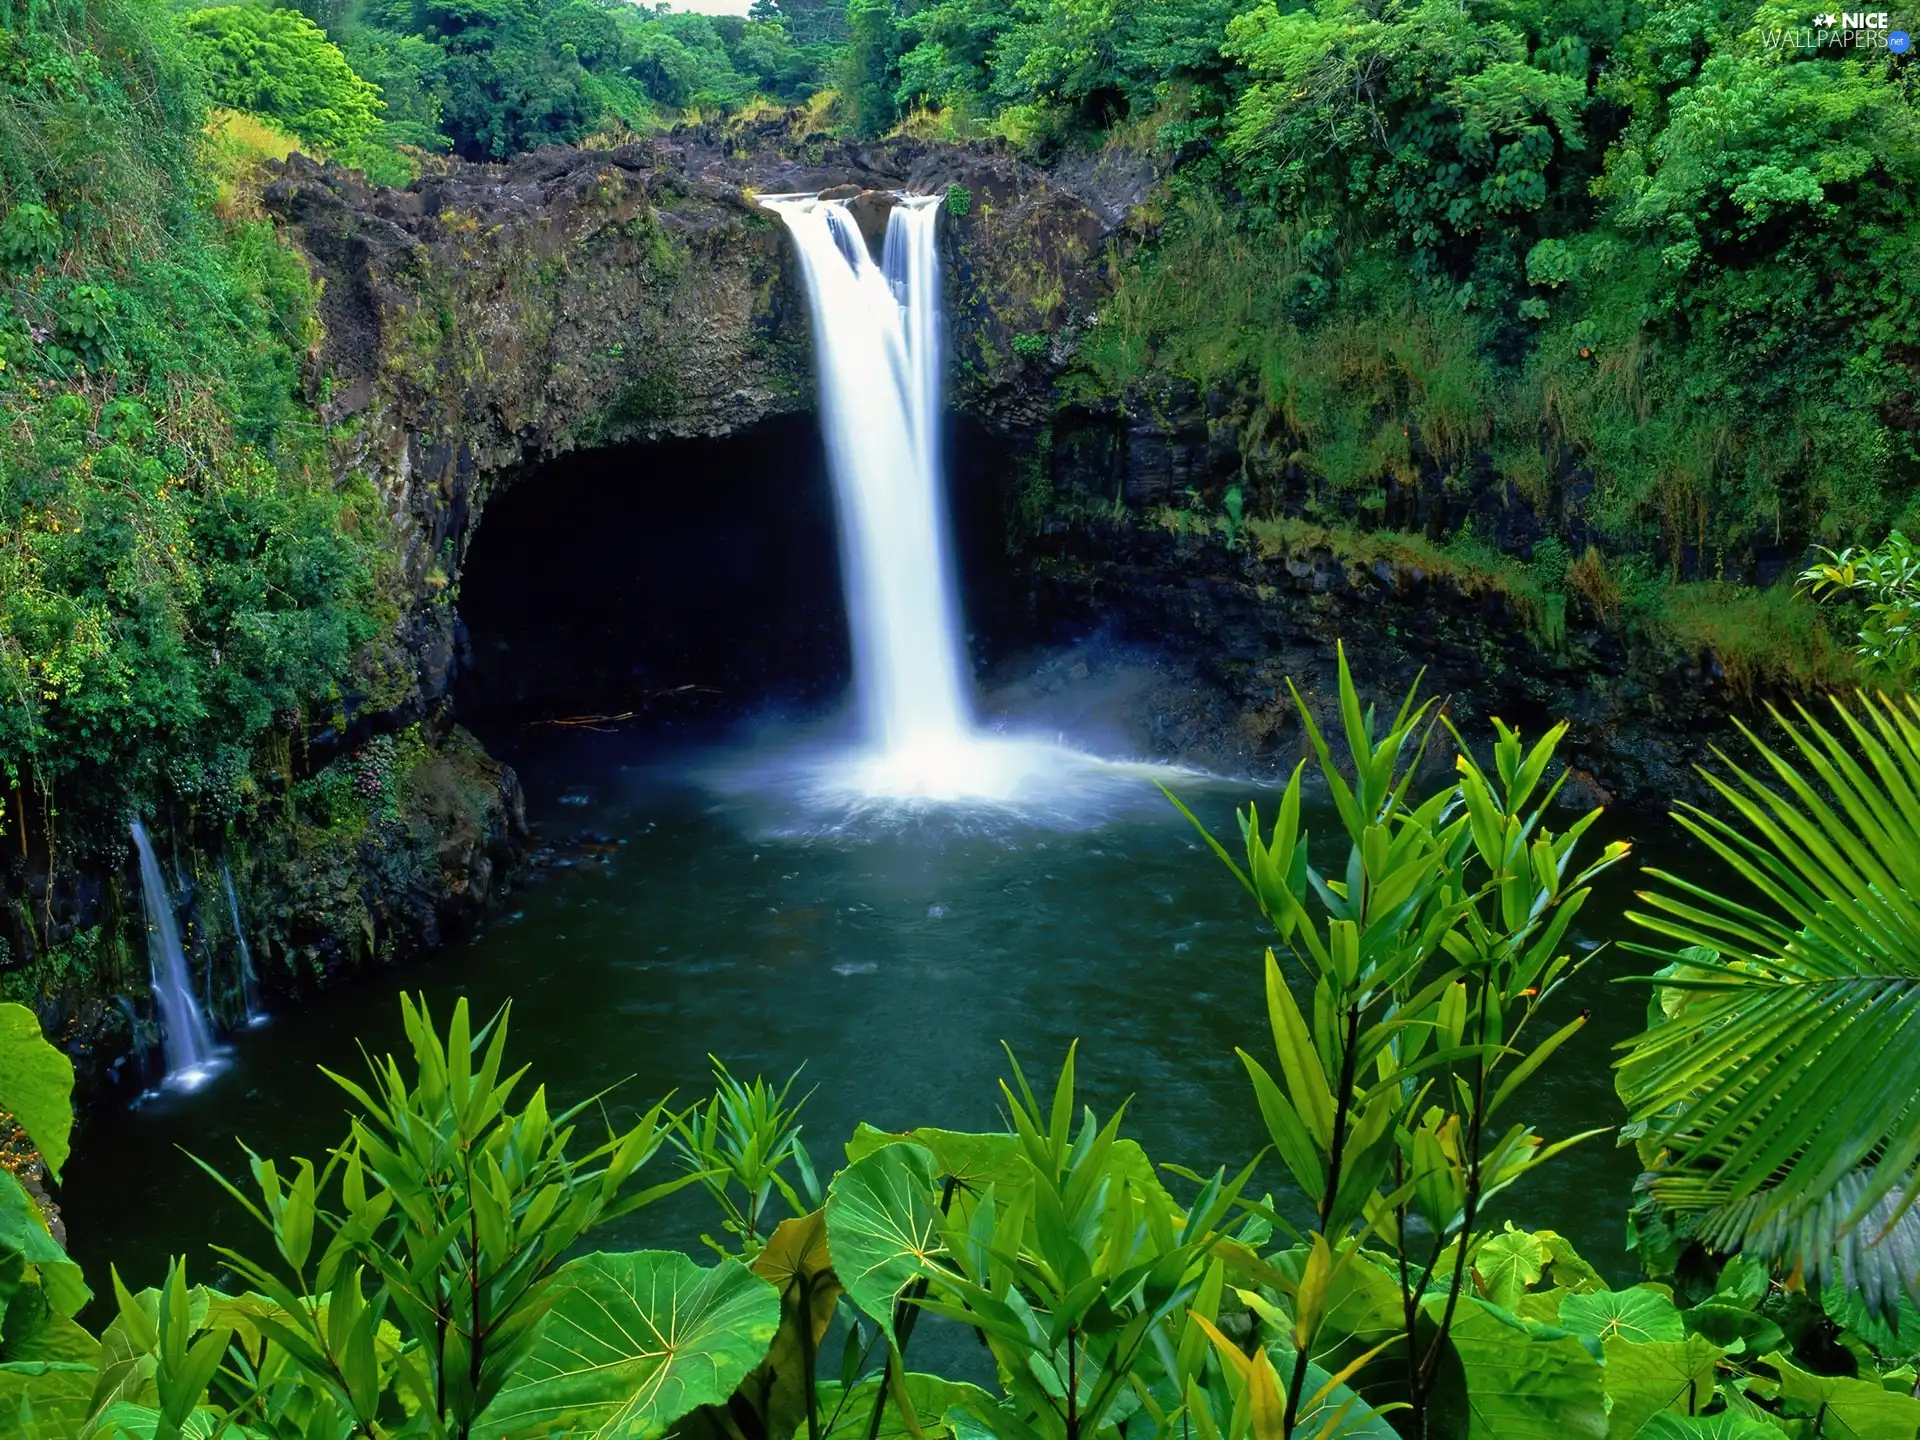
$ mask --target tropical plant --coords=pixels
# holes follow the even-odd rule
[[[1345,833],[1324,870],[1312,864],[1302,798],[1303,760],[1291,777],[1268,835],[1252,807],[1240,815],[1246,867],[1206,836],[1269,920],[1313,997],[1303,1012],[1272,949],[1266,956],[1266,995],[1280,1079],[1246,1051],[1241,1053],[1276,1152],[1314,1209],[1311,1240],[1294,1303],[1296,1353],[1281,1434],[1292,1435],[1309,1359],[1317,1351],[1330,1273],[1362,1274],[1382,1261],[1397,1285],[1398,1334],[1381,1333],[1398,1355],[1413,1434],[1426,1437],[1443,1356],[1464,1357],[1455,1325],[1484,1326],[1469,1279],[1496,1265],[1503,1241],[1479,1234],[1484,1202],[1587,1134],[1548,1144],[1521,1122],[1497,1128],[1495,1115],[1586,1020],[1577,1015],[1527,1050],[1519,1042],[1576,965],[1562,945],[1598,874],[1625,856],[1625,843],[1610,843],[1592,865],[1577,866],[1574,852],[1600,812],[1592,811],[1558,834],[1544,824],[1561,782],[1546,780],[1564,723],[1530,746],[1498,720],[1493,773],[1484,772],[1458,734],[1457,779],[1416,801],[1411,792],[1435,725],[1415,690],[1387,723],[1360,704],[1342,649],[1337,687],[1347,763],[1340,765],[1298,691],[1293,691],[1317,768]],[[1516,1352],[1555,1376],[1568,1358],[1540,1349]],[[1369,1234],[1388,1247],[1376,1261],[1362,1251]]]
[[[1869,670],[1895,683],[1904,683],[1920,671],[1920,548],[1895,529],[1880,546],[1818,551],[1826,558],[1801,572],[1801,585],[1819,599],[1854,599],[1864,604],[1864,614],[1855,651]]]
[[[806,1095],[788,1104],[798,1072],[777,1089],[761,1076],[748,1083],[735,1079],[721,1060],[713,1059],[716,1091],[704,1106],[697,1106],[673,1119],[670,1137],[686,1164],[721,1209],[726,1229],[738,1237],[749,1260],[764,1246],[770,1202],[776,1192],[797,1217],[819,1206],[822,1198],[811,1159],[801,1139],[799,1117]],[[781,1171],[790,1163],[797,1173],[800,1190]]]
[[[1641,894],[1649,909],[1629,916],[1667,943],[1631,947],[1662,961],[1652,1024],[1626,1046],[1616,1077],[1649,1170],[1645,1186],[1655,1203],[1688,1219],[1690,1232],[1714,1252],[1748,1254],[1815,1284],[1836,1283],[1858,1291],[1876,1315],[1892,1316],[1902,1291],[1920,1301],[1920,1167],[1920,1111],[1913,1080],[1920,1071],[1920,701],[1859,694],[1851,702],[1835,696],[1828,725],[1796,706],[1796,719],[1772,712],[1786,744],[1776,750],[1742,727],[1760,763],[1745,769],[1717,751],[1724,773],[1703,772],[1731,816],[1682,802],[1674,815],[1750,892],[1657,870],[1647,872],[1660,887]]]
[[[702,1178],[695,1173],[629,1193],[628,1184],[666,1139],[665,1107],[658,1104],[584,1153],[570,1153],[578,1122],[601,1107],[597,1095],[554,1116],[540,1086],[517,1111],[507,1106],[525,1071],[503,1073],[508,1009],[474,1033],[465,999],[458,1002],[443,1042],[424,1002],[401,997],[414,1072],[410,1077],[393,1057],[370,1063],[372,1089],[325,1071],[359,1106],[348,1135],[321,1170],[298,1158],[284,1177],[274,1162],[247,1152],[257,1201],[201,1162],[272,1238],[276,1259],[263,1264],[225,1246],[217,1250],[273,1306],[254,1325],[261,1339],[285,1354],[303,1385],[326,1396],[360,1429],[378,1423],[396,1386],[407,1410],[426,1417],[430,1433],[463,1439],[512,1379],[523,1386],[548,1312],[623,1257],[587,1257],[561,1269],[568,1253],[586,1233]],[[254,1404],[270,1409],[270,1390],[255,1388]],[[382,1346],[383,1327],[397,1327],[397,1343]],[[523,1394],[508,1408],[536,1406]],[[674,1284],[700,1282],[676,1271]]]

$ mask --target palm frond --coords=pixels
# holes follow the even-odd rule
[[[1840,724],[1830,730],[1800,706],[1797,721],[1773,713],[1789,744],[1775,750],[1744,730],[1759,763],[1744,769],[1721,755],[1726,773],[1706,775],[1732,817],[1682,804],[1675,817],[1756,893],[1735,896],[1658,872],[1634,919],[1670,945],[1632,947],[1681,965],[1685,946],[1714,951],[1711,983],[1688,988],[1673,1014],[1624,1045],[1617,1083],[1632,1114],[1663,1147],[1651,1177],[1652,1194],[1665,1208],[1698,1215],[1697,1233],[1721,1251],[1744,1249],[1822,1276],[1836,1274],[1874,1301],[1893,1275],[1920,1294],[1920,1227],[1911,1208],[1920,1196],[1920,774],[1920,703],[1862,695],[1853,706],[1833,700]]]

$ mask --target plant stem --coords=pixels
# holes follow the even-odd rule
[[[1066,1429],[1067,1440],[1079,1440],[1079,1414],[1077,1402],[1077,1362],[1076,1337],[1074,1329],[1070,1325],[1066,1338],[1068,1363]]]
[[[1421,1392],[1415,1412],[1416,1434],[1424,1440],[1427,1424],[1426,1395],[1443,1346],[1447,1341],[1463,1285],[1482,1184],[1480,1164],[1489,1069],[1484,1052],[1489,1022],[1488,1010],[1493,980],[1491,971],[1482,981],[1477,1038],[1483,1051],[1475,1059],[1474,1106],[1468,1122],[1466,1142],[1466,1191],[1453,1274],[1438,1329],[1421,1362]]]
[[[800,1340],[804,1390],[809,1440],[821,1440],[817,1404],[817,1361],[813,1334],[813,1282],[802,1269],[799,1274],[800,1324]]]
[[[1360,1002],[1356,999],[1349,1003],[1345,1042],[1341,1059],[1340,1078],[1335,1096],[1336,1106],[1329,1153],[1328,1180],[1319,1205],[1320,1232],[1324,1238],[1340,1188],[1348,1126],[1352,1105],[1355,1059],[1362,1015]],[[1297,1423],[1300,1399],[1306,1380],[1310,1349],[1302,1337],[1296,1336],[1298,1343],[1291,1381],[1286,1398],[1282,1432],[1283,1440],[1290,1440]]]

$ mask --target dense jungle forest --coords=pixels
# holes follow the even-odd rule
[[[729,15],[610,0],[0,0],[0,1435],[146,1440],[660,1440],[1917,1440],[1920,1420],[1920,355],[1920,14],[1827,12],[1773,0],[758,0]]]

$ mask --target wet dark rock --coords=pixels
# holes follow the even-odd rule
[[[1467,735],[1489,734],[1494,715],[1536,736],[1560,718],[1572,726],[1560,753],[1570,770],[1564,801],[1654,810],[1705,789],[1694,767],[1734,736],[1731,716],[1753,714],[1755,698],[1735,692],[1707,657],[1634,644],[1578,614],[1562,642],[1549,645],[1503,595],[1407,564],[1381,561],[1355,567],[1324,548],[1264,554],[1124,518],[1082,518],[1034,540],[1029,602],[1035,626],[1062,639],[1093,633],[1151,655],[1161,679],[1142,694],[1136,719],[1162,754],[1265,779],[1281,779],[1307,751],[1290,681],[1324,731],[1338,731],[1336,643],[1343,645],[1364,700],[1396,705],[1417,677]]]
[[[898,204],[898,196],[892,192],[879,190],[861,190],[850,199],[847,207],[870,250],[877,257],[882,256],[885,237],[891,215]]]

